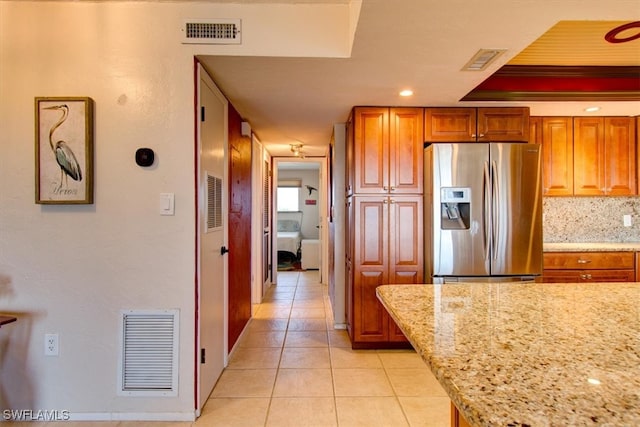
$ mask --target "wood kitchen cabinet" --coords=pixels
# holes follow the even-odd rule
[[[501,141],[522,142],[529,142],[529,107],[514,107],[502,108],[498,107],[476,108],[425,108],[424,118],[425,142],[497,142]]]
[[[636,118],[622,117],[533,117],[530,122],[531,142],[542,144],[543,168],[543,196],[575,196],[604,195],[617,196],[637,194],[637,177],[636,171],[638,159],[636,144]]]
[[[637,194],[636,171],[636,138],[635,119],[630,117],[574,117],[574,195],[609,195],[616,196]]]
[[[451,402],[450,407],[450,427],[471,427],[471,425],[463,416],[457,408],[453,402]]]
[[[409,347],[409,343],[376,297],[376,287],[385,284],[400,284],[423,283],[423,172],[424,108],[354,107],[347,125],[347,165],[346,238],[345,247],[347,328],[354,348],[380,348]]]
[[[423,282],[423,199],[422,195],[408,196],[386,196],[354,195],[351,202],[353,215],[352,230],[353,235],[352,262],[353,277],[351,300],[348,329],[352,342],[353,348],[373,348],[401,346],[407,347],[407,340],[376,297],[376,288],[381,285],[390,284],[417,284]]]
[[[596,282],[631,282],[636,281],[636,256],[634,252],[618,251],[620,252],[548,252],[543,254],[544,261],[543,282],[550,283]]]
[[[347,151],[349,158],[349,149],[353,150],[350,158],[352,174],[346,182],[353,182],[351,188],[347,188],[347,194],[416,194],[422,192],[423,150],[423,108],[354,107],[350,123],[353,127],[353,144]]]
[[[541,144],[542,148],[543,168],[543,196],[573,196],[573,139],[573,122],[572,117],[533,117],[531,121],[531,130],[532,138],[531,142]]]

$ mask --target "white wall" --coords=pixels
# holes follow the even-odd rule
[[[193,417],[194,359],[194,310],[193,53],[179,44],[165,28],[175,25],[176,13],[169,7],[155,7],[150,20],[150,4],[108,4],[1,2],[1,144],[4,153],[0,161],[0,311],[18,312],[18,322],[0,330],[2,399],[1,408],[70,410],[75,418],[110,417],[117,413],[163,413],[174,418]],[[40,206],[34,203],[34,100],[35,96],[89,96],[95,101],[95,204]],[[176,308],[180,309],[179,395],[172,398],[117,397],[120,309]],[[156,164],[149,168],[138,167],[134,161],[135,149],[145,146],[156,150]],[[175,216],[159,216],[158,201],[161,192],[175,192]],[[44,357],[44,333],[59,333],[60,356]]]
[[[198,54],[346,56],[350,48],[349,15],[355,13],[346,5],[256,5],[156,2],[0,1],[0,228],[0,312],[18,313],[19,321],[0,329],[0,408],[69,410],[74,419],[129,418],[190,419],[194,413],[194,229],[194,103],[193,56]],[[34,204],[34,96],[89,96],[95,101],[95,203],[91,205],[46,206]],[[179,391],[178,397],[153,398],[116,396],[120,309],[178,308],[180,312]],[[231,46],[182,45],[180,41],[182,21],[202,17],[243,18],[243,44]],[[156,151],[156,165],[140,169],[134,162],[135,149],[148,146]],[[175,216],[159,216],[158,198],[160,192],[175,192]],[[59,333],[60,356],[44,357],[44,333]],[[342,24],[328,33],[326,21]]]

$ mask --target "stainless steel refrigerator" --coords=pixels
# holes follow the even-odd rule
[[[542,273],[542,194],[540,145],[521,143],[464,143],[425,145],[425,277],[436,283],[483,280],[502,281],[533,280]]]

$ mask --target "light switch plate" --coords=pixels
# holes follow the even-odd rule
[[[175,197],[174,193],[160,193],[159,205],[160,215],[174,215],[175,211]]]
[[[623,225],[626,227],[631,227],[632,225],[632,220],[631,215],[627,214],[626,214],[624,215],[623,216]]]

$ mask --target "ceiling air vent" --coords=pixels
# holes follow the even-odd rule
[[[241,44],[241,19],[199,19],[185,21],[182,30],[183,34],[183,38],[182,42],[186,44]]]
[[[464,71],[480,71],[484,70],[487,66],[507,50],[505,49],[480,49],[462,69]]]

